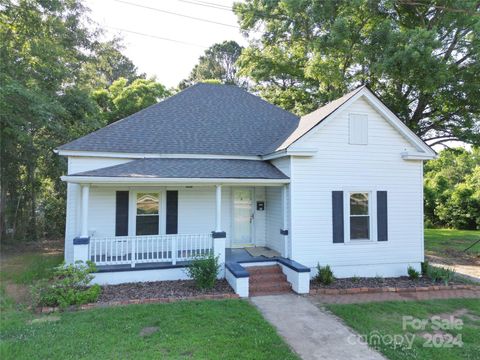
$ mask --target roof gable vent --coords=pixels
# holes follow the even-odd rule
[[[349,144],[360,145],[368,145],[368,114],[359,114],[349,113]]]

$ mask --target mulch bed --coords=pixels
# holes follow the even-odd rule
[[[435,283],[427,277],[422,277],[416,280],[412,280],[405,276],[406,277],[388,278],[348,278],[336,279],[331,285],[325,285],[314,280],[311,281],[310,286],[311,289],[338,289],[361,288],[381,288],[385,287],[406,288],[425,287],[437,285],[445,285],[442,283]],[[460,282],[450,281],[449,285],[460,285]]]
[[[102,286],[102,292],[97,302],[101,303],[122,302],[132,300],[154,299],[165,298],[172,298],[179,299],[197,297],[203,297],[206,295],[223,295],[234,294],[234,292],[226,280],[217,280],[213,289],[207,290],[201,290],[197,289],[193,280],[164,281],[137,283],[131,283],[115,285],[110,285]]]
[[[350,294],[365,293],[394,292],[410,292],[427,291],[450,290],[463,290],[467,289],[474,290],[480,289],[480,287],[475,285],[469,285],[456,281],[450,281],[447,286],[442,283],[436,283],[427,277],[422,277],[416,280],[412,280],[407,277],[398,277],[396,278],[352,278],[336,279],[331,285],[325,285],[313,280],[310,283],[310,294],[324,294],[329,295]]]

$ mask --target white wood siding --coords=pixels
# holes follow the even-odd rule
[[[337,116],[321,125],[321,129],[314,129],[294,146],[319,149],[316,155],[310,158],[304,157],[292,157],[290,166],[292,183],[291,208],[292,213],[291,232],[293,246],[292,259],[312,268],[318,263],[333,266],[346,275],[362,275],[362,265],[413,263],[423,262],[423,232],[422,161],[403,161],[400,155],[401,151],[415,151],[412,146],[363,99],[359,99]],[[332,205],[331,192],[335,190],[344,190],[353,187],[372,191],[381,190],[388,190],[388,241],[384,242],[332,244]],[[368,114],[368,145],[349,145],[349,113],[359,113]],[[342,271],[341,266],[349,266],[349,272]]]
[[[286,230],[289,232],[287,236],[280,235],[280,228],[283,228],[283,207],[279,212],[279,222],[280,226],[275,232],[272,227],[267,229],[267,241],[274,241],[275,238],[277,243],[275,246],[279,246],[278,242],[282,243],[285,240],[282,238],[286,237],[287,245],[287,250],[288,252],[287,257],[292,257],[292,238],[291,215],[291,204],[292,190],[294,187],[292,176],[292,164],[291,157],[283,157],[276,159],[272,160],[271,163],[291,179],[291,183],[287,187],[287,219]],[[281,188],[278,201],[282,204],[282,199]],[[278,251],[283,254],[283,245],[281,245],[279,249],[275,248]],[[271,221],[272,226],[274,221],[274,214],[272,214]],[[270,195],[272,196],[275,194],[271,193]],[[273,233],[271,232],[273,229]]]
[[[93,170],[106,167],[122,164],[133,160],[135,159],[121,158],[108,158],[86,157],[77,157],[69,156],[68,159],[68,174],[72,174],[87,171]]]
[[[283,212],[282,191],[282,187],[270,187],[266,189],[266,234],[267,236],[265,245],[281,253],[284,251],[283,246],[284,236],[279,233],[283,226]]]

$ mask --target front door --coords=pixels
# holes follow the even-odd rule
[[[233,189],[233,227],[232,246],[239,246],[252,245],[252,234],[253,212],[253,193],[252,189]]]

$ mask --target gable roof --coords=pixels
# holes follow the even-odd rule
[[[283,142],[279,142],[277,147],[271,151],[271,153],[286,150],[301,138],[311,131],[330,117],[339,112],[350,103],[363,96],[377,112],[395,129],[410,143],[420,152],[415,154],[402,154],[402,157],[406,158],[413,155],[416,157],[421,156],[424,160],[436,157],[436,152],[408,127],[383,103],[381,99],[365,85],[359,87],[343,96],[306,115],[301,118],[297,128]]]
[[[272,143],[285,139],[297,126],[299,118],[295,115],[269,103],[236,86],[199,83],[167,99],[85,136],[59,147],[58,150],[137,153],[241,155],[261,155],[267,152]]]
[[[333,113],[354,96],[363,89],[366,87],[362,86],[354,90],[335,100],[330,102],[314,111],[301,117],[297,127],[283,142],[276,144],[272,151],[279,151],[287,148],[316,126],[322,121]]]
[[[127,163],[69,175],[79,177],[119,177],[142,178],[210,178],[221,179],[225,178],[232,179],[289,179],[286,175],[271,164],[265,161],[249,160],[225,159],[179,159],[157,158],[135,160]]]

